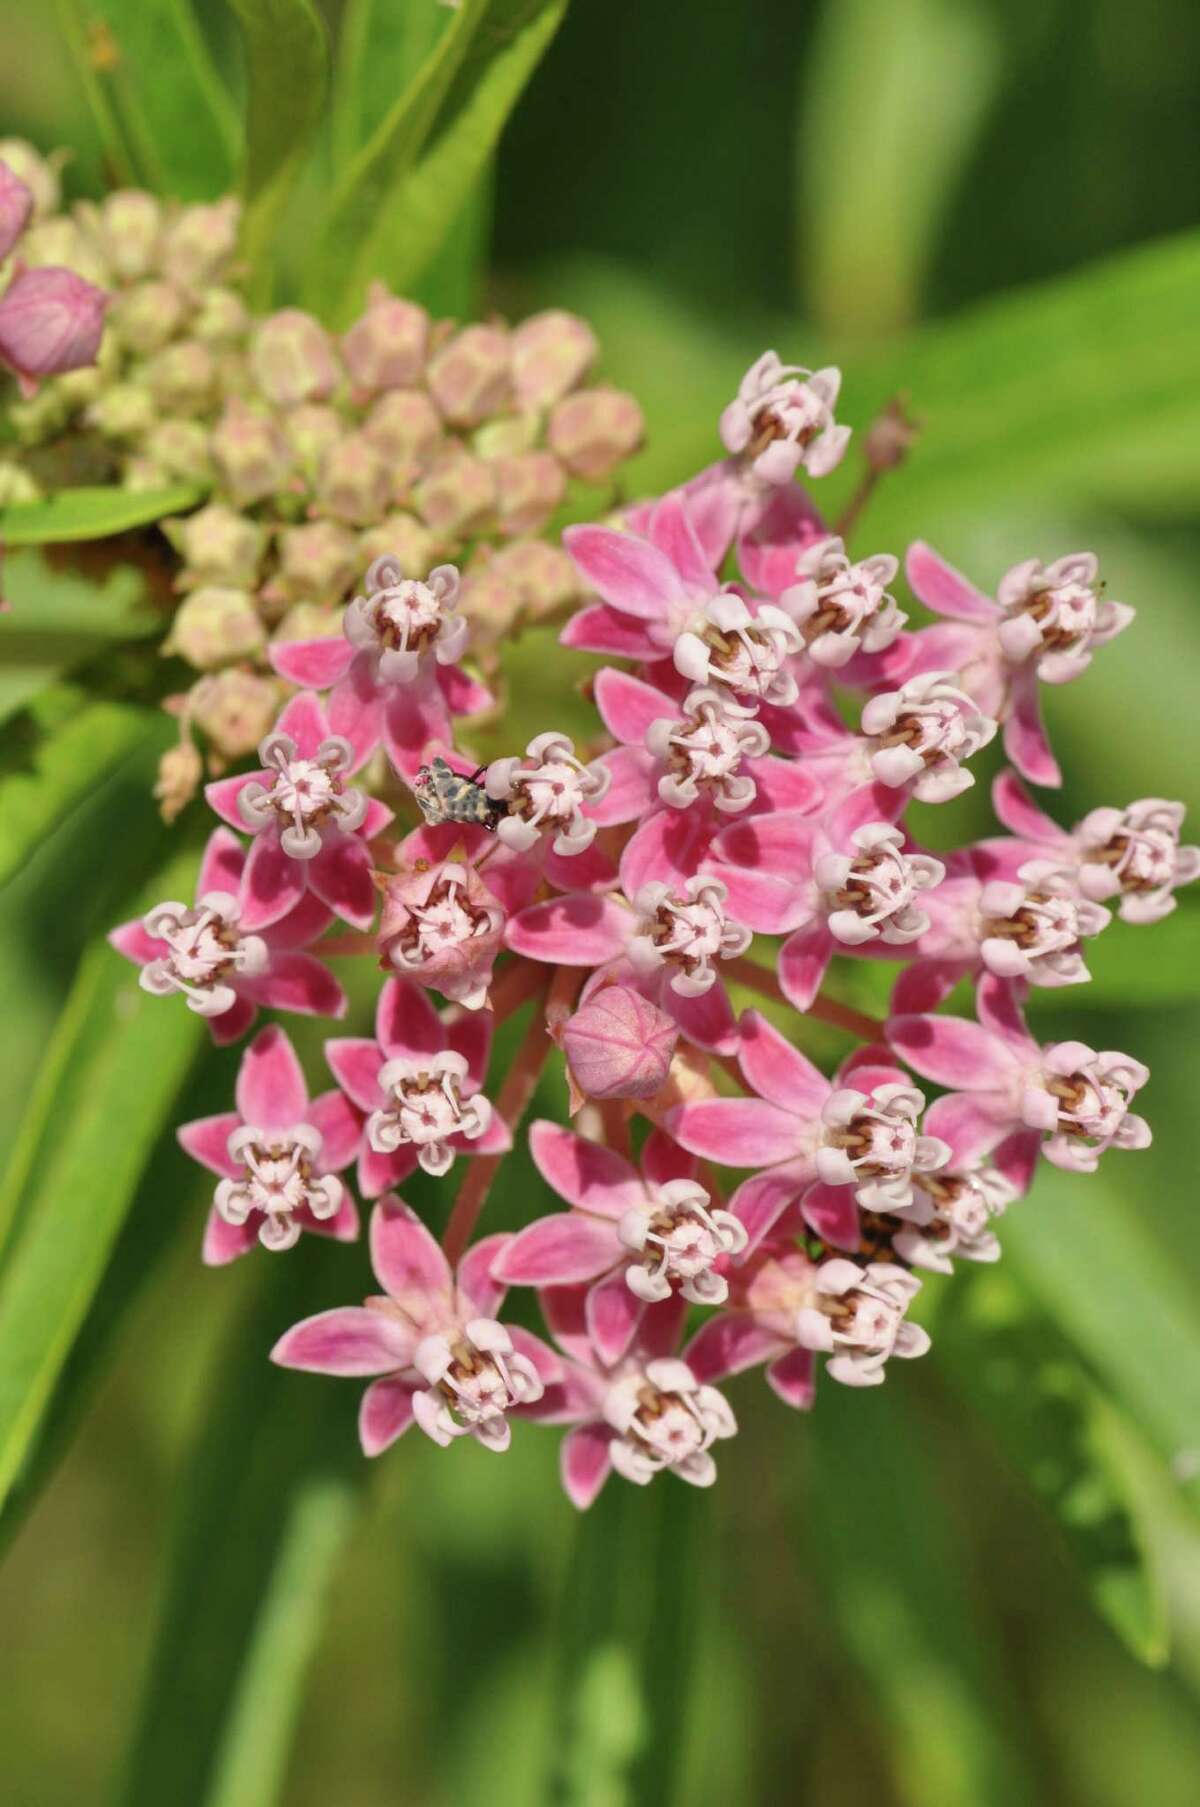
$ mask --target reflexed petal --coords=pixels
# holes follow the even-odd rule
[[[627,1283],[624,1263],[608,1276],[600,1279],[588,1289],[586,1300],[586,1318],[592,1342],[602,1362],[608,1366],[614,1365],[623,1358],[640,1327],[646,1310],[645,1304],[633,1292]]]
[[[774,1226],[782,1214],[800,1195],[813,1179],[812,1160],[799,1160],[769,1169],[746,1180],[736,1189],[729,1203],[729,1209],[741,1221],[747,1232],[748,1243],[741,1259],[746,1259]]]
[[[808,1010],[820,989],[834,949],[834,940],[823,918],[793,932],[780,950],[777,971],[782,990],[794,1007],[801,1012]]]
[[[268,655],[272,666],[280,675],[304,689],[316,690],[329,689],[345,676],[354,657],[354,648],[340,635],[301,641],[274,643],[268,648]]]
[[[280,1027],[272,1025],[261,1031],[243,1055],[236,1086],[237,1107],[243,1122],[267,1130],[290,1128],[305,1121],[308,1102],[307,1088],[303,1072],[290,1040]]]
[[[620,956],[636,924],[632,912],[612,899],[576,891],[524,909],[507,924],[506,939],[513,951],[547,963],[579,966],[599,966]]]
[[[305,862],[292,859],[283,851],[277,829],[272,826],[256,837],[251,848],[243,875],[240,899],[242,908],[241,927],[244,932],[254,932],[277,922],[295,908],[306,891],[308,879]]]
[[[384,1375],[406,1365],[413,1346],[412,1334],[406,1333],[398,1320],[381,1311],[362,1307],[345,1307],[328,1310],[299,1322],[283,1334],[269,1354],[277,1365],[306,1371],[346,1376]]]
[[[237,895],[246,857],[245,848],[235,835],[223,827],[215,830],[209,838],[202,857],[196,885],[197,899],[212,891]]]
[[[942,1085],[977,1090],[994,1090],[1012,1083],[1019,1065],[1005,1042],[979,1024],[948,1016],[921,1015],[893,1017],[887,1027],[888,1041],[902,1059],[918,1073]]]
[[[612,1266],[622,1253],[613,1225],[580,1212],[564,1211],[540,1218],[517,1233],[497,1261],[496,1272],[505,1284],[536,1285],[561,1285],[589,1281]]]
[[[684,1358],[697,1379],[704,1383],[714,1383],[776,1357],[789,1346],[778,1334],[764,1327],[753,1311],[721,1311],[703,1324],[684,1351]]]
[[[359,1435],[364,1454],[370,1457],[379,1455],[402,1435],[413,1422],[413,1399],[415,1392],[423,1388],[423,1382],[410,1382],[389,1378],[373,1381],[364,1392],[359,1411]]]
[[[563,1487],[572,1504],[582,1511],[592,1504],[608,1477],[611,1467],[610,1449],[613,1433],[607,1425],[599,1422],[591,1422],[580,1425],[569,1431],[563,1441],[560,1458]]]
[[[229,1136],[241,1126],[242,1120],[237,1112],[224,1112],[180,1125],[176,1132],[179,1143],[192,1158],[222,1177],[237,1178],[242,1171],[240,1165],[230,1158],[227,1146]]]
[[[451,1285],[450,1268],[438,1243],[413,1210],[396,1198],[381,1200],[372,1213],[369,1233],[372,1266],[380,1283],[391,1296],[399,1299],[409,1294],[447,1296]]]
[[[578,526],[566,529],[562,542],[589,586],[602,600],[621,612],[652,622],[665,617],[669,603],[685,595],[684,585],[670,558],[656,547],[634,535],[599,526]]]
[[[331,1038],[325,1042],[324,1051],[326,1060],[338,1083],[354,1104],[367,1113],[382,1107],[385,1098],[378,1084],[378,1075],[386,1057],[375,1041],[357,1038]]]
[[[354,927],[365,930],[370,928],[374,918],[378,894],[373,880],[371,856],[363,840],[357,836],[327,831],[320,851],[309,863],[309,881],[314,892],[338,915]]]
[[[376,1008],[376,1039],[388,1058],[399,1057],[418,1059],[423,1055],[441,1051],[447,1046],[445,1030],[426,991],[409,980],[393,978],[384,983]]]
[[[281,951],[273,953],[268,970],[258,977],[239,980],[239,988],[245,995],[266,1007],[296,1013],[338,1018],[344,1016],[348,1006],[346,996],[339,982],[321,960],[308,953]]]
[[[645,1190],[633,1166],[615,1151],[581,1137],[552,1122],[537,1119],[529,1130],[529,1149],[544,1180],[559,1196],[586,1211],[615,1219],[645,1199]]]
[[[307,1107],[305,1120],[318,1130],[323,1138],[319,1164],[323,1172],[338,1172],[354,1160],[359,1150],[363,1127],[361,1115],[348,1100],[343,1092],[330,1090],[315,1098]]]
[[[1002,613],[996,603],[984,595],[960,573],[923,542],[917,541],[909,547],[905,562],[905,573],[910,587],[921,602],[936,613],[993,627]]]
[[[813,1352],[807,1349],[795,1348],[767,1367],[766,1378],[773,1391],[787,1404],[797,1409],[806,1410],[812,1406],[815,1395],[815,1363]]]
[[[816,1119],[830,1093],[830,1082],[814,1065],[756,1010],[751,1009],[742,1016],[740,1028],[739,1063],[749,1085],[769,1102],[800,1117]]]
[[[793,1159],[803,1144],[805,1125],[789,1112],[756,1098],[713,1098],[676,1106],[667,1116],[666,1127],[686,1150],[731,1167],[759,1167]]]

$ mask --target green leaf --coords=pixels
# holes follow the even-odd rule
[[[567,0],[466,0],[411,83],[348,168],[330,198],[313,272],[309,299],[320,301],[337,292],[339,320],[350,321],[361,307],[369,281],[380,277],[402,292],[412,288],[444,240],[475,187],[507,117],[565,13]]]
[[[173,731],[165,716],[131,704],[100,701],[70,711],[64,692],[55,689],[36,698],[30,712],[34,729],[45,727],[28,748],[20,737],[9,743],[0,762],[0,888],[32,856],[46,835],[93,795],[98,785],[129,762],[149,752],[165,748]]]
[[[985,12],[959,0],[894,0],[882,10],[873,0],[843,0],[823,11],[813,52],[806,60],[796,167],[804,205],[796,243],[796,266],[814,319],[823,330],[852,338],[891,331],[911,323],[941,225],[998,82],[1000,47]]]
[[[384,0],[348,0],[342,12],[337,41],[331,107],[331,141],[335,170],[342,171],[406,88],[442,34],[455,20],[455,12],[443,6],[405,5],[399,9]]]
[[[815,1577],[826,1590],[836,1625],[868,1684],[883,1726],[882,1745],[897,1794],[907,1807],[1001,1807],[1034,1797],[1033,1778],[1025,1774],[989,1655],[995,1646],[975,1617],[956,1528],[938,1492],[935,1451],[921,1433],[899,1382],[882,1389],[847,1391],[827,1385],[805,1431],[812,1448],[810,1482],[801,1512]]]
[[[41,502],[16,505],[0,511],[0,542],[8,548],[109,538],[194,508],[205,498],[202,485],[182,484],[151,491],[127,491],[112,487],[66,489]]]
[[[267,1360],[271,1344],[291,1323],[344,1297],[336,1250],[316,1237],[306,1237],[280,1261],[255,1251],[246,1260],[258,1263],[244,1311],[211,1383],[209,1407],[178,1489],[178,1511],[161,1618],[149,1657],[138,1717],[116,1797],[124,1807],[212,1807],[214,1790],[248,1777],[262,1790],[277,1779],[299,1677],[282,1675],[276,1696],[261,1663],[266,1652],[281,1645],[278,1584],[289,1574],[284,1550],[304,1531],[303,1506],[297,1529],[297,1502],[329,1488],[362,1489],[369,1471],[359,1447],[354,1423],[361,1389],[352,1383],[279,1369]],[[248,1697],[238,1700],[245,1687],[255,1688],[268,1715],[268,1742],[258,1760],[244,1745]],[[226,1795],[215,1798],[255,1807],[277,1797],[266,1794]],[[304,1603],[308,1638],[315,1634],[320,1598]],[[324,1525],[327,1567],[332,1564],[330,1526]],[[349,1526],[345,1522],[336,1529],[339,1544]],[[263,1606],[275,1590],[275,1607]]]
[[[242,235],[243,249],[253,271],[252,284],[261,305],[269,299],[271,273],[268,252],[277,223],[322,117],[328,81],[329,56],[326,26],[311,0],[229,0],[242,32],[247,68],[246,151],[242,185],[246,206]]]
[[[76,1066],[61,1046],[50,1050],[51,1065],[69,1080],[69,1102],[41,1087],[35,1105],[54,1126],[28,1176],[21,1231],[0,1274],[0,1503],[7,1496],[33,1448],[52,1401],[54,1389],[102,1275],[141,1174],[205,1032],[199,1019],[185,1010],[172,1010],[141,991],[129,966],[101,943],[85,957],[76,985],[84,1003],[65,1012],[80,1059]],[[195,857],[179,856],[158,876],[153,897],[188,895],[194,879]]]
[[[104,94],[144,179],[162,192],[189,201],[207,200],[229,188],[237,146],[238,128],[233,103],[211,60],[189,0],[71,0],[76,29],[93,41],[102,32],[109,55],[94,61],[93,79]]]
[[[319,1479],[297,1486],[288,1500],[280,1547],[242,1665],[237,1689],[217,1755],[215,1776],[206,1807],[274,1807],[282,1801],[292,1732],[298,1717],[309,1664],[322,1629],[323,1613],[333,1576],[355,1520],[355,1490],[344,1481]]]
[[[1100,1392],[1065,1339],[1005,1269],[959,1275],[937,1316],[936,1340],[941,1369],[973,1415],[993,1432],[1005,1457],[1055,1517],[1099,1611],[1137,1658],[1159,1667],[1167,1657],[1167,1616],[1161,1583],[1149,1564],[1134,1491],[1126,1481],[1118,1412]]]
[[[1193,1004],[1200,996],[1200,910],[1183,898],[1174,913],[1155,924],[1141,925],[1115,922],[1087,947],[1086,956],[1091,982],[1071,989],[1071,1008],[1135,1008]]]
[[[61,35],[65,41],[69,57],[91,113],[104,158],[105,172],[115,187],[129,186],[144,178],[138,167],[135,148],[131,146],[124,124],[119,118],[109,86],[101,79],[81,0],[54,0]]]
[[[34,552],[24,552],[5,562],[4,584],[10,611],[0,616],[0,723],[50,682],[102,650],[106,644],[148,635],[162,628],[162,618],[145,605],[145,582],[134,566],[115,567],[100,586],[69,569],[55,569]]]
[[[1112,1151],[1097,1174],[1071,1177],[1043,1163],[1032,1198],[1007,1215],[1004,1225],[1005,1253],[1045,1311],[1154,1445],[1177,1478],[1180,1496],[1200,1512],[1200,1334],[1194,1308],[1168,1255],[1125,1206],[1114,1167],[1137,1156]]]

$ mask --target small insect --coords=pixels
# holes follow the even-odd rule
[[[469,777],[455,772],[443,758],[435,757],[430,764],[419,767],[414,790],[427,824],[434,825],[449,823],[472,824],[494,833],[499,822],[509,811],[506,801],[490,797],[481,782],[487,767],[480,767]]]

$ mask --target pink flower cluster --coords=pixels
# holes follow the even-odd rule
[[[210,839],[194,904],[168,902],[113,935],[151,993],[179,992],[225,1042],[246,1032],[258,1007],[342,1016],[347,1002],[321,957],[333,916],[351,927],[333,946],[375,955],[384,971],[373,1036],[329,1039],[324,1053],[336,1087],[312,1100],[284,1031],[263,1028],[243,1055],[234,1111],[183,1126],[183,1145],[217,1176],[204,1258],[289,1247],[305,1229],[349,1240],[358,1228],[345,1171],[372,1208],[369,1249],[380,1292],[294,1325],[272,1353],[285,1366],[364,1378],[361,1444],[377,1455],[414,1422],[440,1445],[467,1434],[501,1451],[519,1418],[566,1426],[561,1469],[570,1500],[586,1507],[611,1471],[643,1485],[664,1469],[703,1487],[737,1422],[720,1383],[756,1365],[788,1406],[811,1406],[818,1365],[844,1386],[880,1385],[890,1359],[922,1356],[930,1338],[911,1314],[926,1272],[999,1257],[996,1221],[1029,1188],[1040,1158],[1086,1173],[1107,1150],[1145,1147],[1151,1132],[1133,1108],[1147,1071],[1134,1057],[1069,1040],[1043,1045],[1024,1020],[1030,989],[1086,982],[1085,944],[1112,920],[1154,921],[1200,871],[1200,850],[1180,846],[1181,808],[1156,798],[1093,811],[1068,832],[1039,810],[1020,781],[1059,782],[1040,716],[1040,684],[1073,680],[1132,613],[1104,596],[1090,554],[1020,562],[988,598],[921,543],[907,551],[908,587],[941,621],[915,628],[895,595],[897,556],[852,554],[795,481],[833,468],[850,435],[834,418],[838,372],[809,373],[763,356],[720,422],[727,456],[679,489],[564,539],[590,597],[561,639],[603,657],[592,692],[603,733],[582,749],[550,723],[522,750],[479,770],[454,745],[452,717],[472,700],[454,567],[408,573],[384,558],[346,613],[343,636],[279,648],[276,669],[300,688],[260,748],[261,768],[208,787],[222,825]],[[908,802],[949,803],[975,782],[969,761],[1000,731],[1011,765],[993,791],[1004,834],[935,857],[905,825]],[[521,1132],[545,1186],[518,1231],[475,1238],[493,1173]],[[823,989],[833,958],[888,960],[899,967],[888,1021],[850,1010]],[[456,1188],[440,1244],[399,1192],[418,1168]],[[393,813],[362,787],[379,747],[418,824],[383,844]],[[546,1061],[561,1061],[572,1124],[523,1120]],[[802,1052],[807,1017],[840,1027],[855,1043],[831,1078]],[[488,1080],[495,1026],[533,1005],[498,1086]],[[546,1339],[501,1316],[511,1288],[536,1293]],[[964,979],[973,990],[969,1016],[939,1008]]]

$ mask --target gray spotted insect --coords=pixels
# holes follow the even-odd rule
[[[414,788],[415,795],[427,823],[431,825],[454,823],[474,825],[493,833],[509,809],[506,802],[489,796],[482,782],[486,767],[480,767],[469,777],[455,772],[443,758],[435,757],[432,762],[419,768]]]

